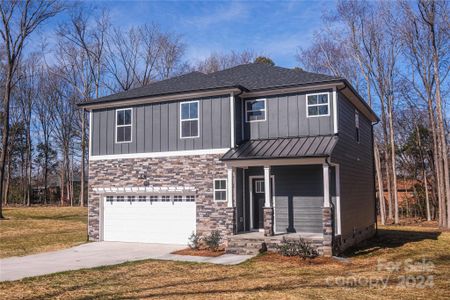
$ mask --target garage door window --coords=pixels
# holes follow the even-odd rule
[[[139,196],[138,201],[141,202],[146,202],[147,199],[146,198],[148,197],[144,196]]]
[[[214,182],[214,200],[217,201],[227,201],[226,193],[227,187],[227,180],[225,179],[215,179]]]
[[[170,196],[164,195],[161,197],[162,202],[170,202]]]
[[[190,195],[186,196],[186,197],[185,201],[188,202],[195,202],[195,196]]]

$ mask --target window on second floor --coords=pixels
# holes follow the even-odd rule
[[[307,101],[307,117],[314,117],[329,116],[329,93],[319,93],[315,94],[310,94],[306,95]]]
[[[180,103],[180,138],[194,138],[199,137],[199,101],[191,101],[189,102],[184,102]]]
[[[249,100],[245,101],[245,121],[248,122],[252,122],[265,121],[266,119],[266,99],[258,99],[256,100]]]
[[[357,143],[361,142],[360,141],[360,126],[359,117],[359,113],[356,109],[355,112],[355,138]]]
[[[116,112],[116,143],[128,143],[132,141],[132,111],[131,107],[126,109],[117,109]]]

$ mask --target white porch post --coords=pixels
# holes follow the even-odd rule
[[[336,221],[337,225],[336,232],[338,235],[341,234],[341,218],[340,199],[340,172],[339,165],[335,165],[335,176],[336,196],[336,205],[335,209],[336,213]]]
[[[328,164],[323,164],[323,180],[324,198],[324,205],[322,205],[326,208],[329,208],[330,206],[330,199],[329,180],[329,168]]]
[[[271,198],[270,183],[270,166],[265,166],[264,169],[264,183],[265,191],[264,189],[265,195],[265,203],[264,207],[271,207],[270,198]]]
[[[232,167],[228,167],[227,170],[227,206],[230,207],[234,207],[233,202],[233,195],[234,197],[233,188],[233,177],[234,169],[236,169]]]

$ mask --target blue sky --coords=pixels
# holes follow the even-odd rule
[[[175,32],[181,34],[187,46],[186,58],[191,61],[205,58],[212,52],[227,52],[233,50],[251,49],[257,53],[271,57],[278,66],[291,67],[298,65],[295,55],[299,47],[308,47],[314,32],[321,27],[321,15],[324,10],[333,9],[336,4],[332,1],[206,1],[202,2],[194,1],[99,1],[95,2],[85,1],[89,5],[94,4],[97,8],[108,7],[114,24],[125,28],[135,25],[154,22],[160,25],[162,29]],[[50,31],[54,29],[56,24],[62,22],[62,16],[46,25],[45,31]]]

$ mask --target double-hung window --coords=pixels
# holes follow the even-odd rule
[[[199,101],[191,101],[189,102],[184,102],[180,103],[180,138],[194,138],[199,137]]]
[[[226,201],[227,199],[227,180],[225,179],[214,179],[214,200],[217,201]]]
[[[329,101],[329,93],[319,93],[315,94],[310,94],[306,95],[307,101],[307,117],[314,117],[329,116],[330,112]]]
[[[116,143],[128,143],[132,141],[132,111],[131,107],[126,109],[117,109],[116,112]]]
[[[249,100],[245,101],[246,122],[252,122],[265,121],[266,119],[266,99],[259,99],[255,100]]]

